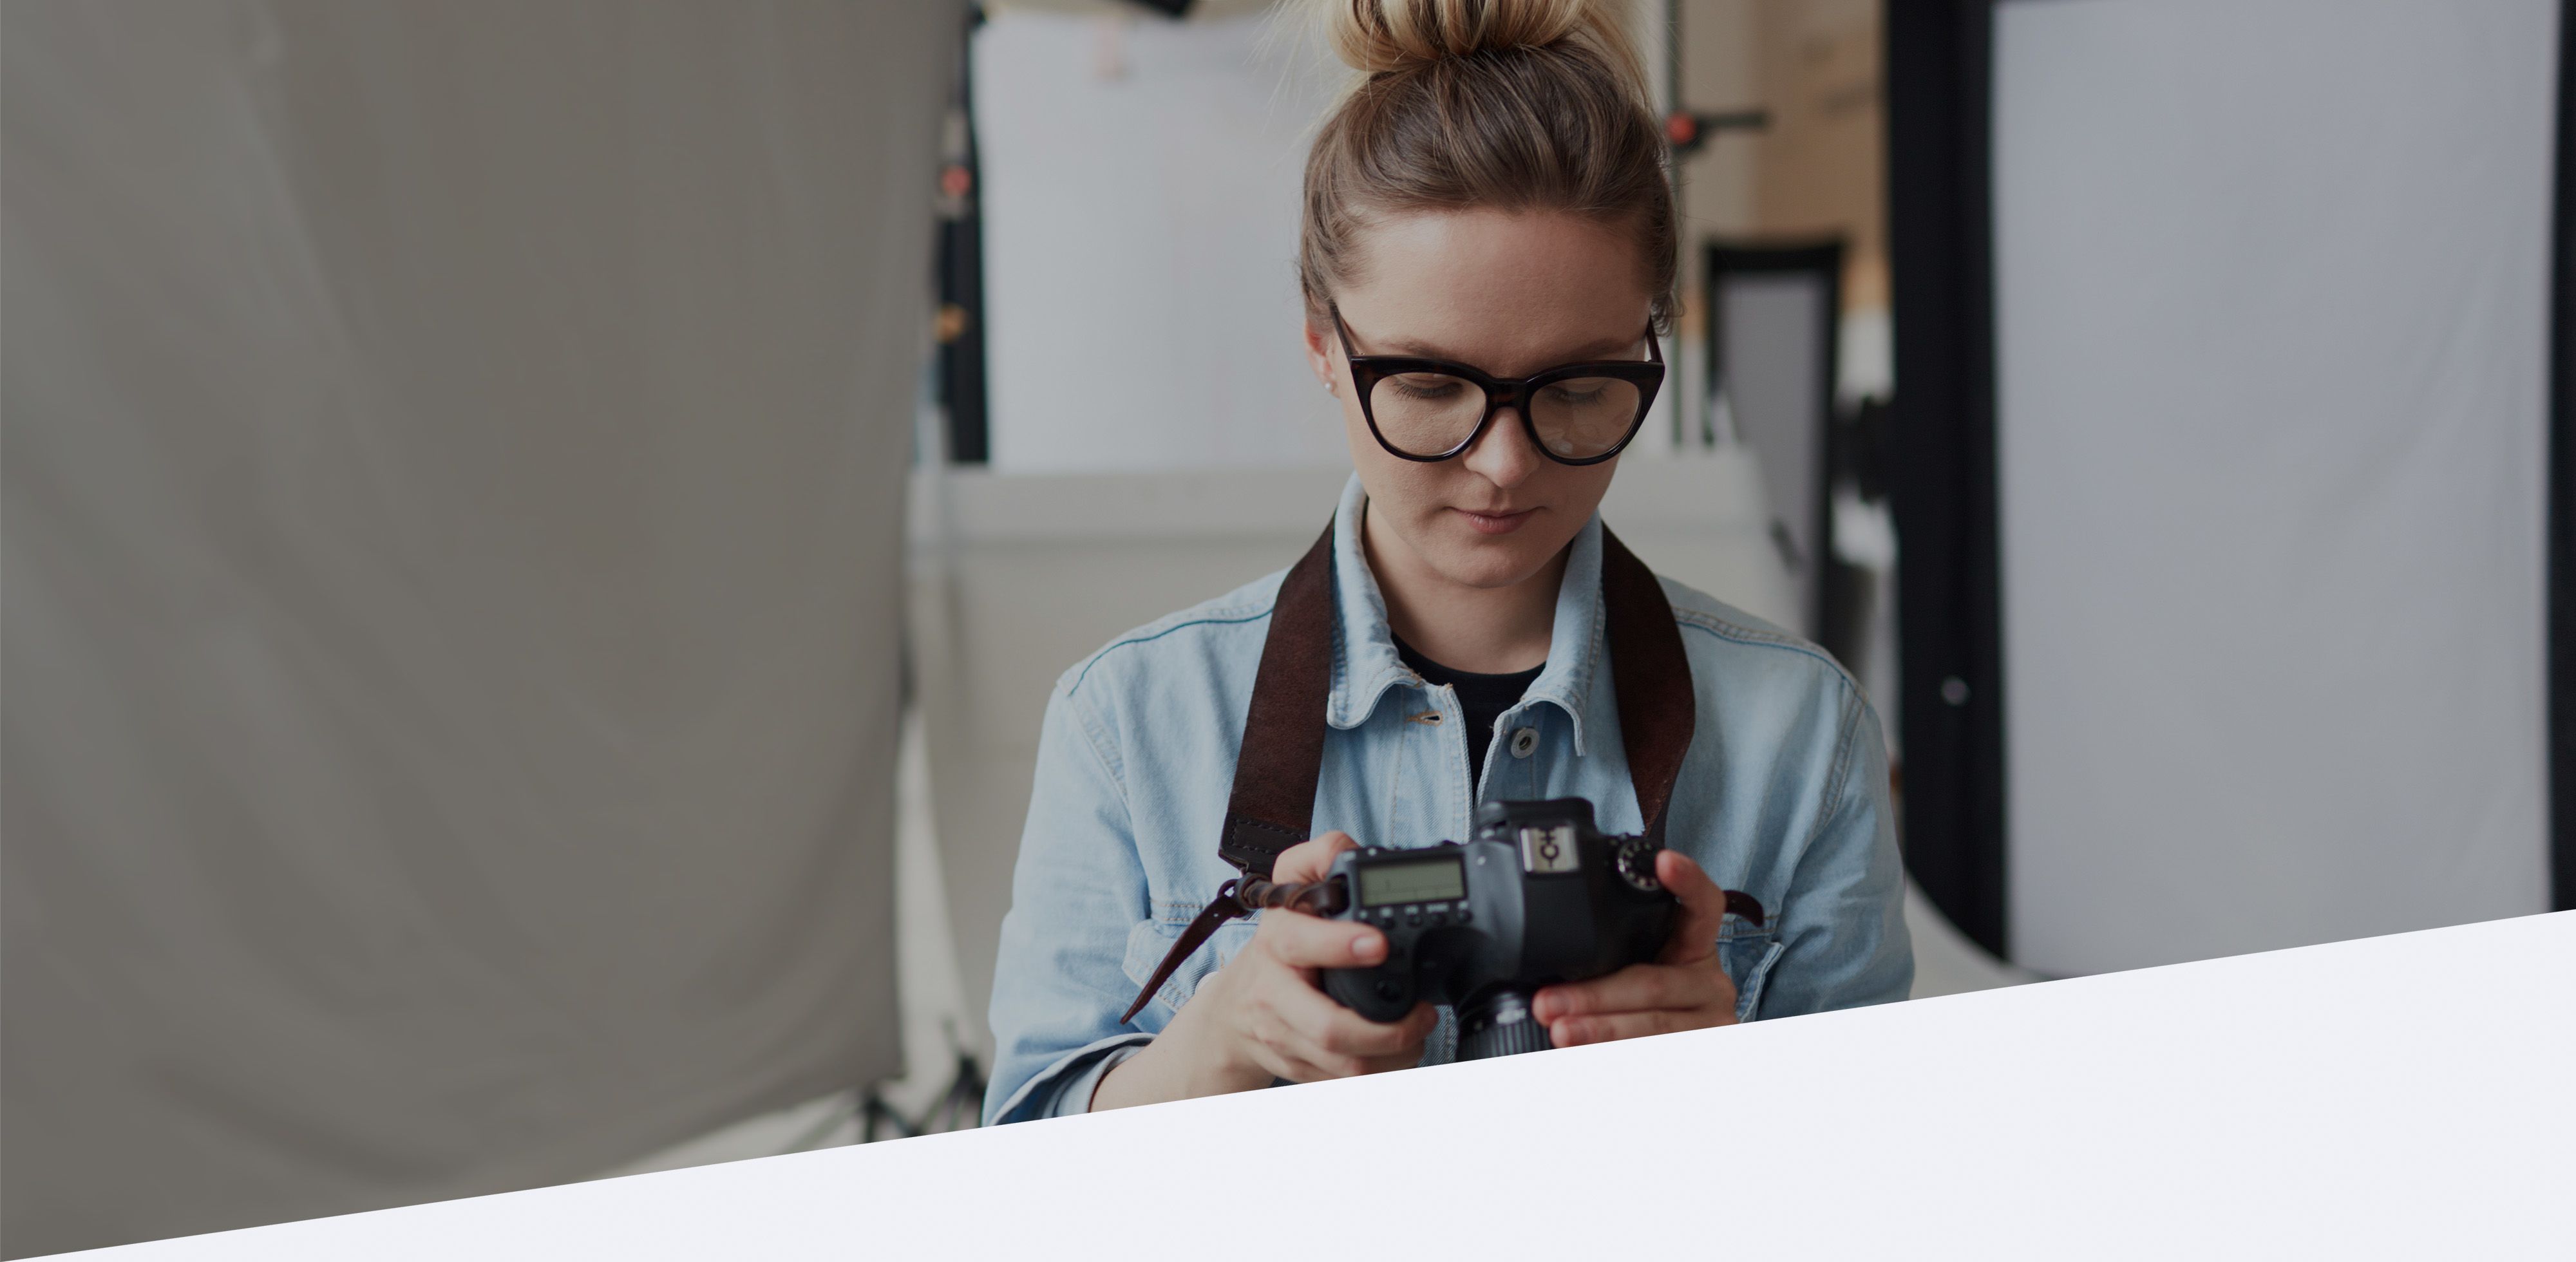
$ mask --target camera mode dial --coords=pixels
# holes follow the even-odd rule
[[[1618,846],[1615,864],[1617,872],[1632,887],[1643,892],[1652,893],[1660,891],[1664,888],[1655,874],[1655,855],[1660,847],[1649,844],[1642,838],[1631,838]]]

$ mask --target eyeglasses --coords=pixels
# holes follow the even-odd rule
[[[1534,446],[1553,461],[1576,466],[1596,464],[1614,458],[1639,431],[1666,371],[1656,340],[1647,330],[1648,360],[1567,364],[1514,380],[1497,379],[1467,365],[1427,358],[1355,354],[1336,304],[1328,304],[1366,421],[1382,448],[1403,459],[1430,463],[1455,457],[1474,444],[1501,409],[1514,408]]]

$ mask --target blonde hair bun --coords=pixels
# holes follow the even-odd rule
[[[1635,96],[1644,96],[1642,65],[1624,19],[1627,6],[1618,0],[1323,0],[1329,43],[1342,61],[1365,74],[1399,72],[1480,54],[1575,45],[1595,54],[1617,71]]]
[[[1666,163],[1669,152],[1624,20],[1636,0],[1309,0],[1331,46],[1361,74],[1321,122],[1307,157],[1299,254],[1300,285],[1318,328],[1333,292],[1363,271],[1361,237],[1389,215],[1470,208],[1567,211],[1614,227],[1633,239],[1655,329],[1670,328],[1679,258],[1678,233]]]

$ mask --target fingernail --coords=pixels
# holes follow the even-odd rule
[[[1364,934],[1353,938],[1352,954],[1356,957],[1364,960],[1375,958],[1383,953],[1383,940],[1376,935]]]

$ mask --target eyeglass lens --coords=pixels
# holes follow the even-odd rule
[[[1471,381],[1443,373],[1397,373],[1378,380],[1369,398],[1370,412],[1384,440],[1406,454],[1428,457],[1450,452],[1466,441],[1486,413],[1488,403],[1484,388]],[[1634,382],[1612,377],[1578,377],[1554,381],[1537,389],[1528,399],[1528,418],[1542,443],[1557,457],[1576,461],[1599,456],[1615,448],[1634,425],[1640,409],[1640,390]]]

